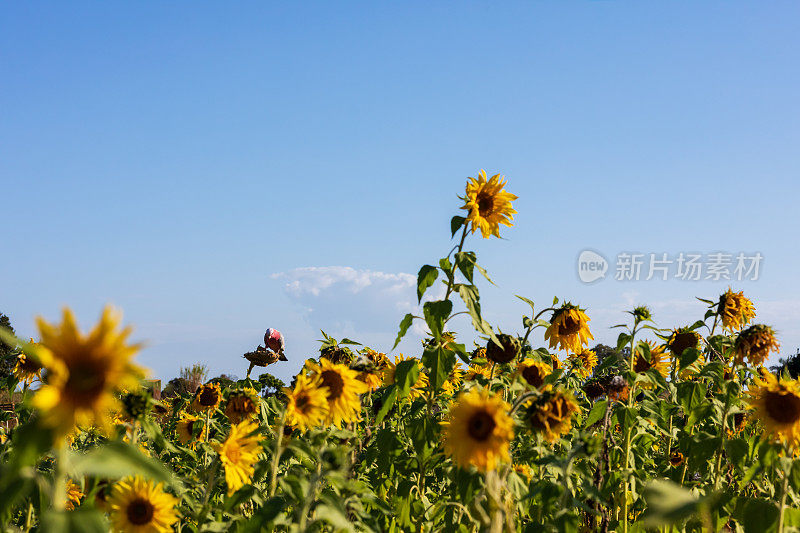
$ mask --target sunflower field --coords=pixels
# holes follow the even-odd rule
[[[465,532],[800,531],[800,446],[800,384],[786,375],[773,375],[763,365],[780,348],[772,327],[757,323],[754,303],[733,288],[704,301],[708,311],[681,324],[658,325],[645,305],[628,311],[615,346],[601,354],[591,350],[591,311],[557,297],[544,304],[519,296],[531,308],[514,334],[496,330],[481,312],[479,285],[493,282],[467,245],[469,237],[499,238],[501,225],[512,226],[515,200],[501,176],[481,173],[467,182],[461,210],[450,222],[452,247],[446,256],[419,269],[417,290],[423,316],[407,315],[401,320],[395,348],[415,321],[429,332],[417,354],[386,354],[352,341],[325,336],[318,352],[309,356],[289,387],[265,392],[250,372],[286,359],[280,342],[245,355],[246,378],[229,384],[206,382],[193,391],[156,401],[145,383],[146,371],[134,362],[139,349],[117,311],[107,307],[92,330],[83,333],[68,309],[58,323],[38,319],[39,339],[24,342],[3,331],[3,340],[17,349],[17,365],[3,392],[18,399],[2,417],[19,423],[0,431],[0,522],[4,531],[244,532],[267,531]],[[448,327],[455,316],[468,315],[475,331],[468,347]]]

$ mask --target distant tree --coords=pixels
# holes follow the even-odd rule
[[[791,379],[797,379],[800,374],[800,348],[798,348],[796,353],[785,358],[779,359],[778,364],[769,368],[770,370],[777,375],[782,375],[785,371],[789,375]]]
[[[259,376],[258,381],[261,386],[261,393],[262,397],[267,398],[271,396],[279,396],[283,395],[283,389],[285,385],[283,381],[268,373],[263,373]]]
[[[16,363],[18,353],[15,346],[8,344],[0,339],[0,379],[5,379],[10,376]],[[16,334],[12,326],[9,317],[0,312],[0,327],[5,329],[12,334]]]
[[[208,368],[206,365],[197,363],[189,367],[180,367],[179,376],[170,380],[164,388],[162,392],[162,397],[167,398],[182,395],[189,395],[194,394],[198,387],[205,383],[208,375]]]
[[[218,384],[222,388],[229,387],[233,385],[239,379],[234,375],[229,375],[224,373],[208,381],[212,383]]]

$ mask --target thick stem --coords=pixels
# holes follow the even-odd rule
[[[276,489],[277,477],[277,473],[280,457],[282,453],[282,440],[284,431],[286,414],[286,410],[285,407],[283,413],[282,411],[280,422],[278,428],[275,445],[272,458],[270,479],[269,492],[270,497],[274,496]]]
[[[779,510],[778,527],[778,533],[784,533],[784,521],[788,488],[789,477],[787,472],[784,472],[781,497]]]

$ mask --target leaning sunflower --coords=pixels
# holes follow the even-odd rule
[[[774,330],[770,327],[765,325],[758,324],[749,327],[738,334],[734,344],[734,354],[736,363],[741,364],[746,360],[753,366],[760,366],[768,357],[771,352],[779,350],[780,346],[775,336]]]
[[[202,441],[204,438],[204,421],[199,417],[192,415],[184,415],[176,422],[176,433],[179,441],[184,445],[193,444]]]
[[[307,365],[311,374],[319,377],[321,381],[321,387],[327,389],[328,410],[326,422],[341,427],[342,423],[354,422],[360,419],[361,413],[361,404],[359,395],[368,391],[367,385],[357,379],[358,373],[342,364],[335,364],[324,358],[320,358],[319,364],[311,362]]]
[[[467,468],[471,465],[482,471],[493,470],[499,462],[510,462],[509,443],[514,436],[513,421],[508,414],[510,407],[499,394],[491,393],[485,388],[471,390],[461,394],[450,409],[447,421],[442,423],[445,452],[452,456],[455,462],[463,468]]]
[[[574,354],[568,358],[574,368],[578,374],[584,377],[588,377],[592,375],[594,369],[597,364],[597,356],[593,350],[586,349]]]
[[[672,331],[666,342],[666,346],[675,357],[681,357],[684,351],[691,348],[696,349],[700,349],[702,338],[700,334],[688,328],[680,328]]]
[[[594,339],[588,327],[588,323],[590,319],[583,310],[570,303],[565,303],[562,307],[554,311],[551,321],[551,325],[547,328],[544,338],[549,341],[550,348],[554,348],[559,347],[568,351],[575,353],[581,352],[590,339]]]
[[[36,392],[33,402],[45,424],[55,428],[58,434],[65,435],[78,425],[86,427],[95,426],[108,429],[108,413],[119,409],[119,402],[115,395],[119,390],[135,389],[145,372],[130,361],[141,345],[127,345],[127,339],[131,331],[130,327],[117,331],[122,316],[107,306],[103,311],[99,322],[91,332],[85,335],[79,331],[73,313],[68,309],[63,310],[62,324],[53,325],[40,318],[36,319],[41,339],[36,348],[36,355],[48,370],[45,382]]]
[[[26,385],[29,385],[37,380],[41,380],[42,365],[34,358],[21,352],[17,357],[17,360],[14,368],[12,372],[15,379],[20,382]]]
[[[769,373],[762,379],[756,379],[754,386],[748,392],[751,398],[750,404],[755,410],[756,417],[761,421],[766,435],[796,447],[800,444],[800,381],[780,379]]]
[[[470,364],[463,376],[463,381],[476,381],[480,375],[484,380],[489,380],[491,375],[491,368],[484,365]]]
[[[258,456],[261,450],[260,442],[264,438],[258,431],[258,424],[251,420],[246,420],[231,427],[230,434],[223,444],[215,444],[214,448],[219,453],[220,459],[224,467],[228,495],[232,494],[240,488],[251,481],[254,471],[254,465],[258,460]]]
[[[532,402],[527,409],[526,419],[533,430],[537,433],[541,433],[548,442],[552,443],[558,440],[560,436],[570,432],[573,414],[580,412],[580,408],[572,394],[567,391],[559,389],[544,392],[541,396]]]
[[[502,180],[502,176],[498,174],[487,180],[485,171],[481,170],[477,178],[468,178],[465,197],[461,198],[466,204],[460,208],[468,211],[465,223],[469,223],[473,234],[479,228],[483,237],[488,238],[493,235],[499,238],[499,223],[511,227],[513,219],[513,215],[517,213],[512,207],[511,202],[519,197],[505,191],[506,182]]]
[[[669,372],[669,362],[663,346],[657,346],[650,341],[645,341],[640,343],[636,346],[633,370],[638,373],[643,373],[653,369],[657,371],[665,378]],[[649,351],[649,356],[645,353]]]
[[[225,410],[226,415],[233,425],[240,422],[244,419],[253,417],[258,413],[260,404],[258,394],[252,387],[247,387],[242,389],[233,391],[229,395]]]
[[[180,501],[173,496],[163,491],[162,484],[156,484],[152,481],[137,476],[125,478],[115,485],[107,502],[113,530],[128,533],[165,533],[173,531],[172,525],[179,520],[175,507]]]
[[[752,301],[745,297],[742,290],[735,294],[730,287],[727,291],[720,296],[717,308],[717,312],[721,319],[724,329],[732,332],[740,329],[747,325],[755,316],[755,309]]]
[[[283,389],[288,399],[286,414],[286,426],[295,427],[301,431],[323,425],[328,415],[328,390],[322,386],[322,380],[319,375],[313,375],[299,374],[297,378],[293,389]]]
[[[197,412],[213,412],[221,402],[222,396],[221,390],[219,384],[215,383],[208,383],[201,386],[195,393],[191,406],[192,409]]]
[[[526,358],[517,365],[516,373],[520,376],[530,385],[537,388],[542,386],[546,377],[551,373],[551,367],[545,363],[530,358]]]
[[[417,365],[421,366],[418,359],[407,357],[402,354],[395,356],[394,362],[389,362],[384,371],[383,376],[383,382],[384,386],[394,385],[395,381],[395,377],[397,365],[404,361],[413,360],[417,361]],[[411,386],[408,398],[412,401],[422,396],[424,389],[428,386],[429,382],[428,376],[420,369],[416,382]]]

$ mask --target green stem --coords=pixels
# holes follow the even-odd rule
[[[726,400],[722,418],[722,423],[720,437],[720,443],[716,452],[715,469],[714,486],[714,490],[718,489],[721,472],[722,450],[723,451],[726,432],[726,424],[730,401],[728,396],[726,393]]]
[[[209,502],[211,493],[216,485],[217,476],[220,462],[215,459],[213,466],[209,475],[209,480],[207,484],[202,505],[197,517],[198,531],[205,521],[206,516],[210,508]]]
[[[285,424],[286,413],[286,409],[283,410],[278,428],[275,445],[272,458],[270,479],[269,492],[270,497],[274,496],[276,490],[277,478],[277,473],[280,457],[282,453],[282,442]]]
[[[788,488],[789,475],[784,471],[781,497],[779,510],[778,529],[778,533],[784,533],[784,521]]]
[[[459,244],[458,244],[456,253],[460,253],[462,251],[465,240],[467,233],[468,226],[465,221]],[[446,294],[443,300],[449,300],[449,297],[452,292],[455,278],[454,272],[453,275],[449,277],[447,287]]]
[[[322,475],[321,468],[322,468],[321,461],[318,460],[316,472],[311,482],[310,488],[301,508],[299,509],[298,526],[298,530],[301,532],[305,532],[307,527],[307,520],[311,506],[316,497],[316,492],[319,481]]]

